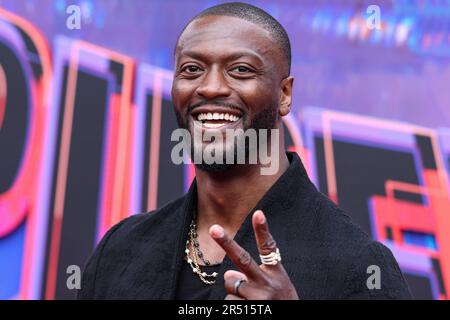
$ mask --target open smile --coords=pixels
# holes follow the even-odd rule
[[[236,128],[238,124],[241,121],[243,114],[241,110],[235,108],[231,108],[202,106],[197,108],[193,110],[192,115],[194,123],[201,124],[202,129],[206,130],[211,129],[219,129]]]
[[[228,113],[221,113],[215,112],[213,113],[210,112],[206,113],[200,113],[197,115],[195,120],[202,123],[202,126],[209,129],[215,129],[231,125],[237,122],[241,119],[241,117]]]

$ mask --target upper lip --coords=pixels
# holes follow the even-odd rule
[[[226,113],[240,117],[244,116],[242,110],[235,108],[225,107],[213,105],[202,105],[204,106],[197,107],[192,110],[191,113],[194,117],[202,113]]]

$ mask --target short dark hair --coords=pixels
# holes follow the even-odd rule
[[[255,6],[246,3],[238,2],[230,2],[217,5],[206,9],[191,19],[184,29],[186,29],[189,24],[199,18],[209,16],[230,16],[239,18],[257,24],[269,32],[283,53],[287,64],[287,71],[290,75],[291,61],[291,47],[289,38],[286,31],[280,23],[273,17],[265,11]],[[180,35],[185,31],[183,31]]]

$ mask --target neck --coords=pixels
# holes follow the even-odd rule
[[[259,201],[269,189],[288,168],[289,164],[284,147],[279,153],[278,159],[279,163],[278,169],[273,175],[261,175],[261,170],[262,166],[260,164],[246,165],[237,165],[223,172],[215,173],[207,172],[196,168],[197,191],[198,195],[197,208],[197,225],[199,229],[206,231],[213,224],[220,224],[231,236],[235,235],[251,209],[254,208]]]

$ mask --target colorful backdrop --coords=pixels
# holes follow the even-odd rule
[[[68,266],[77,265],[81,267],[108,228],[129,215],[154,209],[184,193],[193,177],[191,166],[175,166],[170,159],[170,135],[176,124],[170,98],[174,44],[179,33],[190,18],[203,9],[224,1],[74,0],[0,0],[0,299],[72,299],[76,292],[67,288]],[[284,25],[291,37],[295,83],[293,113],[284,120],[288,147],[300,154],[314,183],[345,210],[369,235],[391,247],[417,299],[446,299],[450,298],[450,86],[450,1],[378,0],[276,1],[250,1],[268,11]],[[69,28],[67,22],[72,13],[65,10],[75,4],[81,13],[80,29]],[[379,9],[380,22],[375,29],[367,23],[373,13],[366,10],[373,4]]]

